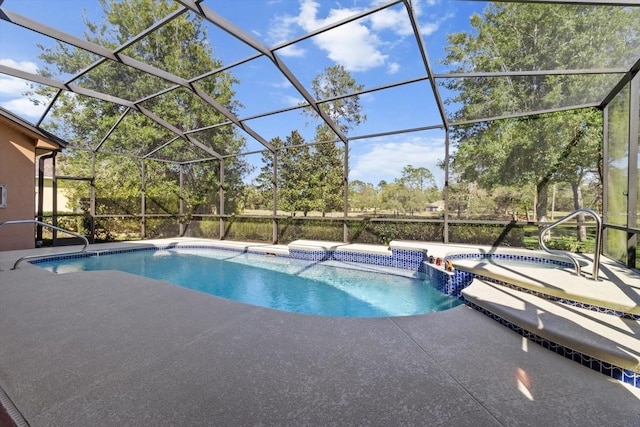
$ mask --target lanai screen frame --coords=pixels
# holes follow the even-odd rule
[[[186,164],[197,162],[218,162],[221,181],[218,218],[220,222],[220,236],[224,237],[225,221],[224,172],[225,158],[255,154],[262,151],[256,151],[227,155],[215,151],[198,141],[192,134],[204,129],[180,130],[141,105],[145,101],[180,87],[191,91],[203,101],[226,117],[227,121],[215,126],[234,125],[256,140],[277,158],[277,150],[263,137],[245,123],[250,120],[283,112],[291,109],[279,109],[244,118],[237,117],[197,87],[197,81],[261,56],[268,58],[282,75],[290,82],[307,104],[336,135],[336,139],[328,143],[342,143],[347,154],[350,142],[373,137],[439,129],[445,131],[445,177],[449,176],[450,131],[456,126],[488,121],[539,115],[554,112],[584,108],[598,108],[606,115],[608,105],[618,92],[630,85],[632,104],[630,108],[630,141],[637,141],[638,127],[637,106],[640,59],[629,69],[599,69],[520,71],[461,73],[434,73],[410,0],[394,0],[283,43],[269,47],[208,7],[206,2],[190,0],[175,0],[182,7],[113,51],[19,15],[3,8],[0,0],[0,18],[4,20],[99,55],[99,60],[66,81],[58,81],[0,64],[0,73],[55,88],[59,90],[35,126],[39,127],[62,92],[75,93],[123,106],[125,110],[120,120],[130,111],[137,111],[175,135],[174,139],[181,138],[208,153],[210,157],[183,162],[154,158],[154,150],[142,156],[124,156],[140,159],[143,170],[145,159],[177,164],[181,171]],[[417,128],[403,129],[377,134],[346,136],[319,105],[332,99],[315,100],[296,76],[277,55],[276,51],[303,40],[395,5],[403,5],[411,22],[425,74],[421,77],[410,81],[400,81],[367,89],[349,96],[372,93],[421,80],[430,84],[438,109],[440,123]],[[523,77],[539,75],[585,74],[620,74],[620,82],[602,102],[496,116],[461,122],[451,121],[447,116],[438,81],[450,78],[473,77]],[[187,11],[194,13],[256,50],[255,55],[191,79],[185,79],[136,60],[123,54],[125,49]],[[174,86],[133,102],[74,85],[74,81],[107,60],[119,62],[142,72],[171,82]],[[634,0],[506,0],[515,3],[550,3],[584,5],[639,6]],[[606,227],[624,230],[629,236],[628,254],[635,253],[636,236],[639,231],[635,220],[636,214],[630,199],[628,215],[630,220],[626,227],[607,223],[606,202],[603,208]],[[336,220],[343,221],[343,241],[348,243],[348,180],[349,169],[348,156],[344,155],[343,217]],[[459,221],[449,219],[448,178],[445,178],[444,193],[445,207],[443,220],[428,220],[442,223],[444,228],[442,241],[447,243],[449,239],[448,225]],[[277,189],[273,190],[273,215],[259,217],[273,220],[273,243],[278,240]],[[628,193],[637,195],[637,182],[630,175]],[[95,194],[92,179],[91,216],[95,217]],[[141,214],[142,236],[144,232],[145,213],[143,192]],[[104,142],[117,127],[117,122],[101,141]],[[637,152],[637,146],[630,142],[629,153]],[[101,154],[101,143],[90,151]],[[629,165],[629,170],[637,172],[637,162]],[[181,203],[179,215],[184,215]],[[183,223],[179,232],[184,233]],[[69,149],[77,149],[70,144]]]

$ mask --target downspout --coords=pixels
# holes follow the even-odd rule
[[[44,163],[46,159],[52,159],[56,157],[58,151],[53,151],[49,154],[40,156],[38,166],[38,197],[37,220],[43,223],[44,184]],[[36,247],[41,247],[43,243],[43,226],[38,224],[36,228]]]

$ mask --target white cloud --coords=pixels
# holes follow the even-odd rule
[[[383,54],[380,49],[381,42],[377,35],[364,25],[365,21],[358,20],[315,36],[312,40],[319,48],[326,52],[328,57],[333,61],[342,65],[349,71],[363,71],[383,65],[388,56]],[[319,4],[312,0],[302,0],[300,10],[296,23],[306,31],[311,31],[331,24],[351,16],[360,10],[348,8],[331,9],[326,18],[318,18],[318,11]]]
[[[301,104],[304,100],[303,98],[286,95],[282,95],[278,94],[278,101],[289,107],[297,106]]]
[[[29,99],[25,98],[20,98],[16,99],[12,99],[1,103],[2,107],[20,116],[32,119],[36,119],[40,117],[44,111],[46,107],[47,103],[41,103],[38,105],[34,105]]]
[[[404,9],[389,9],[389,8],[377,12],[371,16],[372,28],[377,31],[387,30],[391,30],[395,33],[401,36],[407,36],[414,33],[409,20],[407,19],[407,15]]]
[[[292,87],[292,85],[287,79],[283,79],[279,82],[276,82],[271,84],[272,87],[277,88],[288,88]]]
[[[37,69],[37,64],[33,63],[34,62],[26,61],[18,62],[11,59],[0,59],[0,65],[3,65],[21,70],[27,72],[36,74]]]
[[[400,68],[400,66],[398,63],[394,62],[388,64],[387,71],[388,74],[394,74],[398,72]]]
[[[365,24],[372,26],[370,19],[364,19],[347,24],[318,35],[311,39],[316,46],[325,52],[328,58],[337,63],[342,64],[348,71],[363,71],[384,65],[388,56],[383,53],[381,48],[383,44],[374,31]],[[298,16],[279,16],[272,24],[269,34],[271,40],[277,44],[291,37],[296,26],[308,33],[331,24],[358,13],[361,9],[341,7],[331,9],[324,18],[319,16],[320,4],[313,0],[301,0]],[[279,51],[282,56],[301,56],[307,53],[303,48],[296,46],[289,46]]]
[[[17,78],[4,75],[0,77],[0,105],[4,108],[14,113],[24,117],[32,119],[39,118],[43,112],[47,104],[47,98],[32,95],[32,97],[39,100],[39,105],[35,105],[31,100],[24,96],[24,93],[32,90],[27,81]],[[34,74],[37,72],[37,65],[29,61],[18,62],[11,59],[0,59],[0,64]]]
[[[25,91],[29,90],[29,86],[27,84],[24,80],[9,76],[0,76],[0,95],[12,97],[21,96]]]
[[[13,97],[21,97],[24,92],[31,90],[27,82],[21,79],[9,76],[0,76],[0,94],[4,96]],[[35,63],[27,61],[21,62],[17,62],[11,59],[0,59],[0,65],[2,65],[35,74],[37,70],[37,66]]]
[[[342,65],[349,71],[365,71],[369,69],[384,65],[388,55],[384,55],[377,47],[381,44],[378,38],[369,31],[365,26],[355,23],[351,23],[337,28],[317,36],[314,40],[318,47],[327,52],[328,57],[333,61]]]
[[[402,169],[409,164],[415,167],[424,167],[430,170],[434,176],[438,185],[442,187],[444,183],[443,170],[436,165],[444,160],[444,140],[440,138],[430,138],[408,137],[399,142],[386,142],[374,143],[369,151],[360,155],[352,154],[352,167],[349,175],[351,180],[357,179],[377,185],[382,180],[389,182],[401,177]]]
[[[384,9],[368,16],[333,29],[311,38],[312,42],[325,53],[329,59],[344,66],[348,71],[357,72],[387,65],[388,72],[393,73],[398,70],[396,65],[387,63],[389,56],[385,50],[388,46],[392,46],[398,40],[413,34],[413,30],[403,7]],[[291,38],[296,27],[308,32],[322,28],[359,13],[364,9],[337,5],[330,9],[324,17],[320,16],[321,3],[315,0],[300,0],[299,12],[296,16],[286,15],[278,16],[272,23],[268,37],[276,44]],[[433,34],[447,17],[441,17],[437,21],[423,22],[420,18],[419,27],[423,35]],[[422,16],[424,10],[437,4],[438,0],[415,0],[412,6],[418,18]],[[281,55],[291,57],[300,57],[307,54],[305,49],[293,45],[278,51]],[[393,34],[392,41],[383,41],[380,37],[381,32],[389,32]],[[381,2],[374,0],[373,5]]]
[[[274,44],[278,44],[283,42],[291,38],[293,34],[293,30],[292,28],[296,25],[297,17],[286,15],[282,16],[276,16],[273,20],[268,31],[268,40]]]
[[[425,36],[435,33],[438,29],[440,25],[440,22],[427,22],[429,23],[425,23],[420,26],[420,33]]]
[[[440,2],[439,0],[416,0],[411,3],[418,22],[418,27],[421,35],[428,36],[437,31],[442,23],[447,20],[454,17],[454,15],[450,13],[439,17],[435,20],[428,20],[435,16],[429,16],[429,18],[422,18],[425,14],[425,9],[437,7]],[[413,29],[408,25],[402,28],[401,33],[398,29],[398,33],[406,36],[413,33]]]
[[[306,51],[298,46],[294,45],[290,45],[288,46],[287,46],[277,50],[278,54],[279,54],[285,57],[301,57],[305,55]]]

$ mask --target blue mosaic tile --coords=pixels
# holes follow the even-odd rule
[[[394,267],[404,269],[417,271],[419,268],[421,263],[427,260],[427,251],[415,251],[403,249],[392,249],[392,257],[395,263]]]
[[[98,254],[91,252],[84,252],[79,254],[52,256],[29,261],[29,263],[34,264],[38,264],[43,263],[49,261],[57,261],[70,259],[74,259],[91,257],[98,256]]]
[[[526,262],[544,264],[553,265],[565,268],[572,268],[573,264],[572,263],[531,255],[519,255],[499,253],[466,253],[462,254],[456,254],[446,257],[451,260],[502,260]]]
[[[640,320],[640,315],[606,308],[555,296],[545,293],[521,287],[504,281],[481,275],[474,275],[479,279],[506,287],[541,298],[560,303],[570,306],[584,309],[605,314],[624,318],[637,321]]]

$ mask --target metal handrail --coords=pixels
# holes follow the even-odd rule
[[[581,277],[581,268],[577,259],[569,253],[562,251],[552,250],[546,247],[543,240],[546,233],[556,226],[565,222],[580,214],[589,214],[595,219],[597,226],[596,238],[592,274],[594,280],[598,280],[601,249],[602,221],[599,215],[594,210],[583,208],[581,209],[577,209],[566,216],[545,227],[540,231],[539,238],[539,244],[542,249],[549,253],[570,258],[575,267],[576,274]]]
[[[89,244],[88,239],[84,236],[75,232],[64,229],[41,221],[33,220],[11,220],[0,223],[0,228],[6,225],[21,224],[35,224],[40,225],[45,227],[63,232],[80,238],[84,241],[84,246],[81,250],[75,251],[58,253],[55,255],[68,255],[80,253],[85,252]],[[52,254],[47,254],[45,255],[36,255],[24,256],[17,260],[13,266],[12,270],[16,270],[19,264],[23,261],[29,259],[34,259],[48,257]]]

